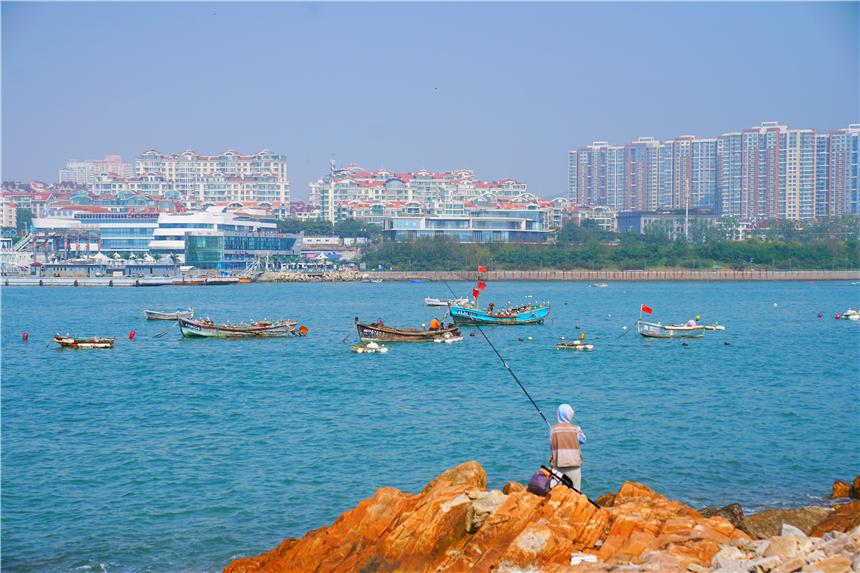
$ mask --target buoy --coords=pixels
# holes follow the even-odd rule
[[[626,325],[621,328],[625,331],[629,330],[628,329],[628,328]]]
[[[533,340],[533,337],[530,336],[526,339],[530,341]]]
[[[611,319],[612,318],[612,314],[610,312],[607,316],[608,319]]]
[[[725,341],[724,344],[724,345],[729,346],[731,346],[731,343],[729,341]]]
[[[472,337],[476,336],[477,335],[473,332],[472,331],[469,335]]]
[[[684,342],[683,341],[682,346],[686,347],[690,345],[686,342]]]
[[[303,325],[299,327],[298,331],[301,336],[305,336],[308,334],[309,330],[306,326]]]
[[[131,330],[128,336],[129,340],[134,340],[136,334],[135,330]]]
[[[26,342],[29,338],[29,333],[25,331],[22,335],[22,341]]]
[[[566,337],[565,336],[561,336],[560,338],[561,340],[565,340]]]
[[[823,313],[819,312],[817,316],[818,318],[822,318],[823,317]]]
[[[697,322],[700,321],[700,316],[698,315],[696,315],[695,319]]]
[[[524,341],[524,338],[520,337],[519,336],[518,341]]]
[[[574,327],[578,330],[581,328],[579,327],[581,326],[577,325]]]
[[[838,320],[842,318],[841,314],[836,314],[834,318]]]
[[[778,307],[778,303],[773,303],[773,307],[776,307],[774,308]]]

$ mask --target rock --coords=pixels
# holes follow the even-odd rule
[[[792,525],[787,523],[783,523],[780,528],[780,535],[783,536],[790,535],[799,537],[805,539],[807,536],[805,532],[796,527]]]
[[[831,514],[821,521],[808,534],[819,537],[830,531],[846,532],[860,525],[860,501],[855,501],[844,505],[836,506]]]
[[[800,550],[797,537],[792,535],[785,535],[772,538],[767,548],[763,551],[762,556],[765,557],[775,556],[784,561],[800,555]]]
[[[744,519],[744,513],[742,507],[737,503],[733,503],[720,508],[707,507],[699,510],[699,513],[704,517],[711,517],[715,515],[722,517],[731,523],[736,527],[740,527],[743,523]]]
[[[474,499],[466,514],[466,520],[465,529],[467,533],[475,533],[489,516],[499,508],[508,496],[497,489],[487,493],[483,493]]]
[[[805,572],[808,571],[818,573],[851,573],[852,562],[847,557],[841,556],[835,556],[819,561],[810,564],[802,570]]]
[[[226,573],[276,572],[280,573],[354,571],[370,573],[388,571],[454,573],[464,571],[539,571],[560,573],[571,567],[572,556],[581,557],[575,571],[604,571],[631,568],[646,571],[697,571],[695,565],[706,569],[723,544],[747,541],[748,537],[720,516],[705,518],[688,506],[667,498],[638,483],[623,483],[611,507],[596,508],[586,497],[562,486],[553,489],[545,498],[532,495],[521,486],[508,488],[508,494],[498,491],[485,492],[486,474],[477,462],[468,462],[443,473],[415,495],[384,487],[339,517],[332,525],[308,532],[302,539],[288,539],[266,554],[234,561],[227,566]],[[746,555],[735,546],[734,551]]]
[[[502,491],[504,494],[508,495],[515,492],[524,491],[526,488],[526,486],[518,482],[511,481],[507,483],[503,486]]]
[[[610,493],[606,493],[597,498],[596,502],[599,506],[604,507],[612,507],[613,503],[617,494],[610,492]]]
[[[732,569],[742,561],[747,562],[747,555],[735,546],[731,545],[727,545],[718,551],[714,556],[711,562],[711,567],[715,570],[728,569]]]
[[[793,573],[802,570],[806,565],[806,560],[802,557],[796,557],[782,563],[770,572],[772,573]]]
[[[835,499],[837,498],[850,497],[852,492],[852,485],[842,480],[836,480],[832,486],[832,492],[831,497]]]
[[[710,570],[709,569],[703,566],[699,565],[695,563],[689,563],[686,569],[694,573],[706,573]]]
[[[854,477],[852,486],[851,497],[856,499],[860,499],[860,475]]]
[[[811,506],[798,509],[777,509],[765,510],[745,517],[741,529],[754,537],[761,539],[777,535],[783,523],[795,526],[809,536],[812,529],[826,518],[833,511],[829,508]]]

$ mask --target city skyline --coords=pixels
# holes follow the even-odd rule
[[[566,194],[566,153],[596,140],[631,141],[645,134],[664,141],[685,134],[707,137],[768,121],[832,132],[858,120],[858,40],[856,4],[706,5],[479,4],[475,5],[260,5],[240,10],[233,4],[145,5],[51,5],[3,3],[3,180],[52,180],[68,159],[115,154],[132,158],[148,147],[175,153],[188,148],[207,154],[230,148],[251,152],[267,147],[287,156],[293,197],[300,200],[330,161],[407,171],[469,168],[491,179],[511,178],[528,182],[531,192],[546,197]],[[250,28],[258,30],[253,44],[224,46],[220,39]],[[411,41],[417,28],[434,31],[425,43]],[[728,43],[731,37],[748,38],[750,42]],[[111,69],[111,82],[102,82],[105,69]],[[326,46],[316,41],[325,32]]]

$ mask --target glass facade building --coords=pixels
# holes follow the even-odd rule
[[[292,234],[229,231],[191,232],[185,235],[185,264],[201,269],[242,270],[255,260],[260,259],[299,256],[301,248],[300,236]]]

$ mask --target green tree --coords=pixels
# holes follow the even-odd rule
[[[16,210],[17,228],[19,236],[23,236],[28,233],[34,216],[32,211],[27,208],[20,208]]]

